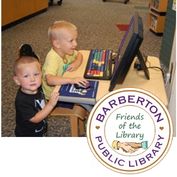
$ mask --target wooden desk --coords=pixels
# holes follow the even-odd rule
[[[138,88],[143,89],[150,92],[154,95],[158,97],[167,107],[168,103],[168,102],[163,79],[160,69],[149,68],[150,76],[150,80],[147,80],[144,75],[144,72],[135,70],[133,66],[134,64],[133,62],[125,79],[123,84],[120,84],[116,85],[115,89],[124,88]],[[83,62],[81,66],[75,71],[71,73],[72,72],[67,72],[63,75],[66,77],[84,77],[84,74],[88,58],[90,50],[82,50],[80,51],[83,55]],[[100,80],[99,83],[98,91],[96,99],[97,101],[101,98],[106,94],[109,93],[108,88],[109,90],[110,81]],[[153,66],[160,67],[160,63],[158,58],[149,56],[148,59],[147,65],[149,66]]]
[[[134,68],[134,63],[133,63],[130,68],[128,73],[125,79],[123,84],[120,84],[116,85],[115,89],[122,88],[139,88],[148,91],[160,99],[166,106],[168,105],[168,101],[166,92],[163,78],[161,70],[157,68],[148,68],[150,74],[150,80],[148,80],[146,79],[143,71],[138,71],[135,69]],[[151,66],[160,67],[160,62],[158,58],[157,57],[149,56],[148,57],[147,64],[146,62],[147,67]]]
[[[72,72],[72,75],[71,72],[66,72],[64,75],[64,77],[84,77],[84,74],[88,59],[90,51],[88,50],[83,50],[79,51],[83,54],[83,61],[81,65],[77,70]],[[99,92],[97,94],[96,100],[98,101],[101,98],[108,93],[109,93],[108,88],[109,90],[110,81],[103,80],[99,80],[99,84],[98,89],[100,91],[101,89],[101,93]]]

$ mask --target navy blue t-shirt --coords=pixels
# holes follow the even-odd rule
[[[42,120],[42,121],[38,123],[34,123],[29,120],[39,111],[45,106],[45,101],[43,92],[41,88],[40,87],[38,91],[36,94],[32,95],[27,94],[22,92],[21,89],[18,90],[15,101],[16,115],[16,121],[15,134],[16,136],[25,137],[34,137],[43,136],[43,135],[47,130],[47,124],[46,120]]]

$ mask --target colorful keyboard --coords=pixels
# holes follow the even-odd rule
[[[110,80],[112,75],[112,51],[110,50],[104,50],[92,49],[90,52],[90,53],[86,67],[85,71],[84,76],[86,79],[91,79],[106,80]]]

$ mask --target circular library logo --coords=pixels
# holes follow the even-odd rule
[[[139,89],[128,88],[114,91],[103,97],[94,107],[89,117],[87,125],[87,135],[88,143],[95,157],[105,166],[114,171],[122,173],[137,173],[145,171],[155,166],[161,161],[168,151],[172,140],[172,124],[170,116],[166,108],[161,101],[150,93],[146,91]]]

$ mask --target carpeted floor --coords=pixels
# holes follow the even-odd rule
[[[2,31],[2,104],[2,112],[1,125],[2,123],[1,132],[3,137],[7,137],[14,136],[15,116],[14,101],[17,87],[13,81],[13,64],[17,56],[18,47],[23,43],[30,43],[41,58],[42,64],[50,46],[47,36],[47,30],[49,25],[56,20],[67,20],[72,22],[79,28],[78,49],[107,48],[116,50],[124,32],[119,30],[115,24],[128,24],[130,17],[137,10],[144,21],[144,40],[141,49],[145,54],[159,57],[161,42],[162,37],[157,36],[149,31],[147,22],[148,6],[148,0],[130,0],[128,4],[125,5],[118,0],[111,0],[103,3],[102,0],[63,0],[62,6],[55,5],[48,8],[47,12],[43,13],[6,30]],[[48,121],[49,123],[48,137],[59,136],[64,136],[62,137],[70,136],[70,125],[68,119],[61,117],[59,118],[49,117]]]

